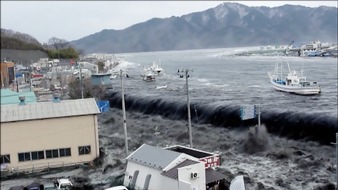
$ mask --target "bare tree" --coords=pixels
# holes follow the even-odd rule
[[[69,46],[70,43],[67,40],[54,37],[50,38],[48,41],[48,45],[51,47],[55,48],[56,50],[63,49]]]

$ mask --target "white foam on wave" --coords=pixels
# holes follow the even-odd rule
[[[196,79],[200,82],[204,82],[208,83],[209,81],[210,80],[206,79],[200,78],[202,79]]]
[[[247,87],[251,88],[261,88],[263,86],[257,85],[251,85]]]
[[[126,60],[122,60],[115,68],[116,70],[123,69],[123,70],[126,69],[133,68],[137,67],[137,63],[125,61]]]

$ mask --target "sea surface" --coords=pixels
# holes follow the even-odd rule
[[[269,56],[256,55],[250,56],[236,56],[234,55],[251,48],[227,48],[225,49],[215,49],[116,54],[115,56],[124,60],[115,68],[128,74],[129,78],[123,77],[128,134],[129,152],[133,151],[144,143],[160,147],[177,144],[189,146],[189,138],[187,116],[187,93],[185,73],[185,69],[189,70],[188,87],[192,125],[193,147],[201,150],[221,153],[222,165],[218,168],[228,176],[228,183],[237,175],[244,175],[247,190],[305,190],[334,189],[336,182],[336,163],[334,142],[337,128],[337,58]],[[97,190],[117,184],[116,179],[122,177],[126,168],[124,141],[123,120],[121,106],[121,78],[112,79],[113,89],[107,92],[105,99],[110,101],[111,108],[109,112],[98,114],[100,146],[105,152],[103,165],[96,168],[77,170],[70,174],[65,172],[41,177],[15,180],[1,182],[2,189],[20,183],[25,185],[37,180],[47,180],[56,176],[80,175],[90,178],[93,184],[98,184]],[[278,59],[288,61],[292,69],[302,71],[309,81],[317,81],[322,89],[322,94],[313,96],[303,96],[276,91],[271,87],[267,73],[273,71]],[[240,107],[257,104],[261,110],[261,125],[257,134],[253,128],[259,123],[257,118],[242,121],[240,117]],[[165,74],[157,76],[155,82],[144,82],[141,77],[145,68],[150,66],[159,59]],[[167,88],[155,89],[166,84]]]
[[[310,139],[325,144],[335,141],[335,134],[337,126],[337,58],[269,56],[235,56],[233,55],[247,48],[229,48],[227,49],[217,49],[159,52],[126,54],[119,55],[130,64],[124,70],[131,77],[124,79],[124,84],[126,99],[126,107],[128,111],[135,111],[152,115],[160,115],[170,119],[179,119],[186,120],[187,91],[185,74],[184,69],[189,69],[188,87],[191,106],[191,118],[194,123],[212,124],[216,126],[231,127],[239,127],[248,123],[252,124],[256,121],[240,121],[240,108],[249,105],[258,105],[261,110],[261,122],[266,125],[268,131],[286,136],[291,136],[296,139]],[[290,64],[291,69],[302,71],[309,81],[317,81],[321,87],[323,93],[313,96],[304,96],[281,92],[274,90],[269,81],[268,72],[273,72],[276,62],[281,59]],[[165,73],[161,76],[156,76],[156,82],[148,82],[142,81],[140,76],[143,72],[143,68],[151,66],[152,62],[160,60]],[[119,80],[114,82],[113,87],[115,91],[111,97],[112,105],[116,107],[122,106],[116,101],[119,101],[121,85]],[[155,89],[157,87],[167,85],[167,89]],[[178,77],[183,74],[183,78]],[[322,134],[317,134],[319,130]]]

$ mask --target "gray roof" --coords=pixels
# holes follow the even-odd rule
[[[185,160],[179,164],[172,168],[167,171],[163,172],[162,175],[163,175],[170,178],[177,180],[178,178],[178,168],[181,168],[186,166],[193,165],[197,163],[199,163],[199,162],[187,159]]]
[[[205,172],[206,178],[206,184],[207,184],[221,180],[226,179],[226,176],[223,174],[211,168],[208,168],[205,170],[206,174]]]
[[[172,162],[179,156],[182,154],[177,152],[176,152],[156,147],[151,146],[146,144],[144,144],[126,158],[128,161],[132,161],[143,165],[157,169],[162,170]]]
[[[29,120],[43,119],[50,118],[65,117],[72,116],[89,115],[101,113],[100,112],[96,102],[94,98],[89,98],[87,99],[66,100],[62,100],[59,102],[39,102],[22,105],[18,104],[1,105],[1,123],[7,122]]]

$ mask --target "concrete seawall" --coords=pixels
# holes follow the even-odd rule
[[[46,58],[48,57],[47,53],[39,50],[19,50],[5,49],[1,49],[1,61],[7,60],[8,61],[13,61],[19,64],[30,64],[37,61],[41,58]]]

